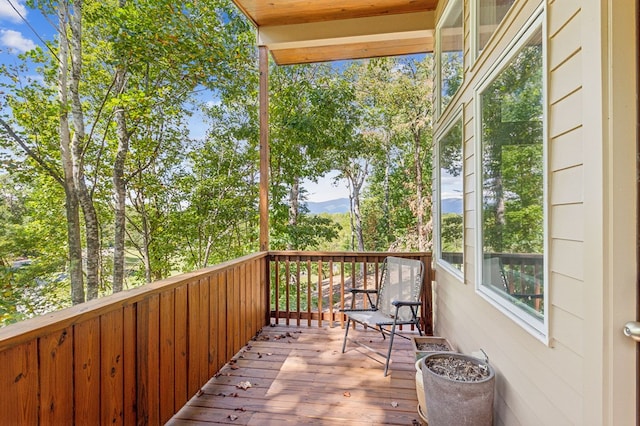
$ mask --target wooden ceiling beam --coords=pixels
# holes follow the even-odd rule
[[[339,20],[372,16],[385,16],[431,10],[435,10],[438,4],[438,0],[233,0],[239,9],[255,23],[256,27],[294,24],[325,21],[335,21]]]
[[[273,26],[263,26],[258,28],[258,44],[266,46],[271,50],[314,48],[325,46],[336,46],[348,44],[407,40],[421,38],[432,38],[435,26],[435,13],[431,11],[404,14],[348,19],[335,21]]]
[[[398,41],[390,41],[374,43],[360,43],[348,44],[340,45],[339,49],[334,46],[324,46],[309,48],[276,50],[271,52],[276,63],[280,65],[286,65],[352,59],[358,59],[402,55],[433,52],[433,38],[417,38]]]

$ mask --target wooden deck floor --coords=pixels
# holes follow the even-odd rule
[[[395,339],[389,375],[383,378],[383,357],[352,343],[348,343],[346,354],[340,353],[344,330],[339,327],[314,328],[290,326],[265,327],[266,328],[234,357],[235,362],[225,365],[218,375],[210,380],[167,424],[172,425],[221,424],[244,425],[308,424],[315,425],[339,424],[360,425],[419,425],[415,387],[414,357],[409,340],[399,338]],[[378,332],[359,329],[350,331],[350,336],[382,353],[387,346]],[[245,390],[236,386],[248,381],[252,386]]]

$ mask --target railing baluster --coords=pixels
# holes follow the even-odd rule
[[[322,289],[323,283],[322,276],[323,278],[322,269],[322,260],[318,260],[317,264],[318,272],[317,284],[318,316],[318,327],[322,327],[323,323],[323,310],[322,297],[323,296]]]
[[[275,319],[276,325],[279,321],[280,317],[280,311],[279,307],[280,303],[279,293],[280,281],[280,267],[281,269],[279,258],[276,258],[275,267],[275,276],[274,295],[274,303]]]
[[[285,282],[286,280],[285,287],[285,308],[286,314],[285,321],[287,326],[290,325],[290,283],[291,279],[290,266],[290,258],[287,257],[285,264]]]
[[[301,283],[300,258],[298,255],[296,258],[296,325],[300,326],[301,315],[300,311],[301,303],[301,294],[300,296],[301,288]]]
[[[311,325],[311,310],[312,301],[311,290],[311,260],[309,257],[307,260],[307,326],[310,327]]]
[[[333,259],[330,258],[328,265],[329,273],[328,301],[329,315],[329,325],[332,329],[334,326],[334,321],[335,321],[333,309]]]
[[[345,309],[345,264],[344,257],[340,257],[340,284],[341,298],[340,305],[341,309]],[[340,313],[340,320],[341,328],[344,328],[345,318],[344,314]]]

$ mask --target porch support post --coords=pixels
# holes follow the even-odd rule
[[[260,235],[259,239],[260,251],[269,251],[269,201],[268,197],[269,191],[269,130],[268,109],[269,105],[268,78],[268,71],[269,65],[268,54],[269,52],[267,46],[259,46],[259,118],[260,140],[260,180],[259,203],[260,227]]]

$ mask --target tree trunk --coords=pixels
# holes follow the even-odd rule
[[[299,180],[297,177],[291,187],[290,194],[289,215],[289,219],[288,223],[292,231],[297,226],[297,222],[299,211]],[[297,243],[289,239],[287,246],[287,250],[293,250],[298,248]]]
[[[353,211],[355,222],[355,232],[358,243],[358,251],[363,251],[365,250],[363,234],[362,229],[362,220],[360,208],[360,188],[358,188],[358,191],[354,191],[353,198]]]
[[[145,212],[142,218],[143,227],[143,231],[142,235],[143,239],[142,250],[142,254],[145,270],[145,283],[152,283],[152,269],[150,255],[151,257],[151,252],[150,248],[151,244],[151,239],[149,227],[148,222],[148,218]]]
[[[61,157],[64,180],[63,186],[65,190],[65,208],[67,225],[69,252],[69,271],[71,283],[71,297],[73,305],[85,302],[81,234],[80,227],[79,206],[73,176],[73,163],[71,149],[71,139],[67,109],[68,97],[67,93],[69,48],[66,30],[69,11],[66,2],[60,2],[58,13],[60,35],[58,81],[58,98],[60,103],[59,132]]]
[[[343,173],[349,181],[351,205],[352,226],[358,245],[357,250],[361,252],[365,250],[362,228],[362,220],[360,208],[360,198],[361,190],[367,175],[368,165],[365,165],[363,170],[358,165],[354,164],[351,168],[353,170],[343,170]]]
[[[390,185],[391,163],[391,150],[390,135],[388,131],[384,131],[385,145],[384,144],[386,157],[385,166],[383,187],[384,197],[382,209],[383,213],[384,241],[387,248],[391,239],[390,236],[391,231],[390,208]]]
[[[416,194],[417,208],[416,214],[417,218],[418,246],[418,250],[422,252],[426,251],[426,230],[424,224],[424,212],[423,185],[422,168],[420,152],[420,145],[421,133],[419,129],[418,129],[413,132],[414,140],[414,158],[416,174]]]
[[[73,176],[79,202],[82,208],[85,223],[86,255],[87,299],[89,300],[98,297],[100,260],[100,252],[99,223],[91,193],[87,187],[84,172],[84,154],[86,139],[85,135],[83,110],[79,90],[81,74],[82,51],[81,47],[82,37],[82,0],[73,0],[73,13],[70,17],[71,36],[70,40],[71,52],[71,78],[69,82],[69,88],[71,95],[71,107],[74,131],[71,141],[71,154],[73,162]],[[61,44],[66,44],[67,40],[61,40]]]
[[[127,130],[125,111],[123,105],[119,105],[115,111],[115,118],[117,130],[117,137],[118,143],[113,170],[114,202],[114,251],[113,258],[114,262],[113,269],[113,293],[123,290],[124,274],[125,242],[125,234],[126,218],[125,214],[126,202],[126,183],[124,177],[124,173],[126,157],[129,149],[129,134]],[[124,66],[119,66],[116,70],[116,90],[119,96],[125,91],[126,83],[126,70]]]

